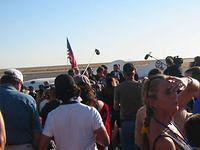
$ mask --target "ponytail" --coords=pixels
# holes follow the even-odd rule
[[[153,110],[146,105],[146,118],[144,120],[143,126],[141,132],[143,138],[143,142],[142,146],[143,145],[142,149],[145,150],[149,150],[150,148],[149,140],[148,138],[148,134],[150,130],[150,124],[153,113]]]

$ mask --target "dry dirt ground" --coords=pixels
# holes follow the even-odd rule
[[[62,73],[66,73],[67,71],[70,67],[69,65],[63,65],[59,66],[51,66],[39,67],[21,68],[16,68],[18,69],[23,73],[24,77],[24,81],[32,79],[42,78],[46,78],[53,77],[57,76],[57,75]],[[144,61],[132,61],[133,64],[137,67],[142,67],[148,64],[152,63],[152,61],[150,60],[146,60]],[[193,61],[193,59],[187,58],[188,59],[184,59],[182,67],[184,71],[185,70],[188,68],[189,68],[189,63]],[[90,64],[90,67],[94,68],[94,69],[103,64],[107,65],[110,63],[96,63],[94,64]],[[79,67],[80,70],[84,70],[86,68],[87,64],[80,64]],[[2,76],[2,75],[5,70],[6,69],[0,69],[0,76]]]

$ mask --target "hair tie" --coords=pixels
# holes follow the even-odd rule
[[[143,126],[141,130],[141,134],[148,134],[149,132],[149,127],[145,127]]]

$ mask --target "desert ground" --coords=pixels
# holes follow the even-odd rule
[[[18,69],[23,73],[24,77],[24,81],[31,80],[31,79],[44,78],[55,77],[59,74],[64,73],[68,72],[66,71],[71,67],[68,65],[62,65],[60,66],[50,66],[38,67],[20,68],[16,68]],[[145,60],[143,61],[130,61],[137,67],[135,68],[143,67],[151,63],[156,60]],[[185,58],[182,65],[182,69],[183,71],[189,68],[189,63],[193,61],[193,59],[189,58]],[[111,63],[92,63],[94,64],[90,64],[90,67],[94,68],[94,70],[99,66],[103,64],[108,65]],[[84,70],[86,68],[87,64],[80,64],[78,65],[80,70]],[[6,69],[0,69],[0,76],[2,76],[2,75],[5,70]]]

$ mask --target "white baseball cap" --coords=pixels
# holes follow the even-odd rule
[[[23,82],[23,76],[21,72],[19,70],[15,69],[9,69],[4,72],[4,76],[8,76],[18,79],[22,82]]]

